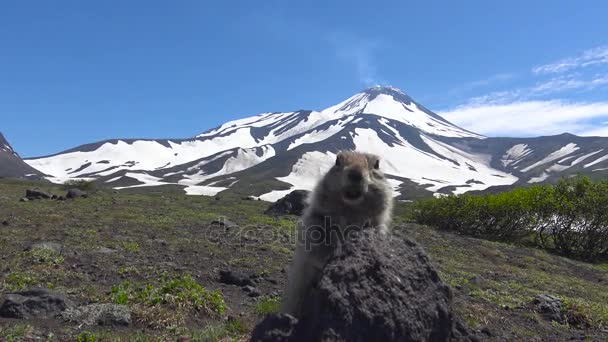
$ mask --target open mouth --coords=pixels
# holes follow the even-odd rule
[[[350,189],[344,191],[344,198],[351,201],[360,199],[362,197],[362,193],[360,190]]]

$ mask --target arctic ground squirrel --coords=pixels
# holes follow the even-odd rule
[[[281,311],[298,318],[305,314],[302,310],[302,305],[316,279],[318,278],[329,257],[349,235],[356,234],[364,229],[375,229],[386,235],[389,231],[393,205],[392,192],[380,167],[380,158],[376,155],[365,153],[346,151],[338,154],[334,165],[318,183],[307,199],[308,204],[298,225],[295,255],[289,271],[287,288],[282,303]]]

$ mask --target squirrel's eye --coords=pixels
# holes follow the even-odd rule
[[[380,167],[380,161],[378,160],[376,160],[374,165],[374,169],[379,169]]]

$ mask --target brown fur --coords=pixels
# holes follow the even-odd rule
[[[364,229],[376,229],[384,233],[388,233],[392,212],[393,201],[391,191],[379,166],[380,158],[376,155],[350,151],[337,154],[336,163],[319,182],[308,198],[308,204],[298,228],[298,237],[294,259],[289,274],[288,285],[282,307],[282,312],[298,317],[302,316],[301,305],[330,255],[349,234]]]

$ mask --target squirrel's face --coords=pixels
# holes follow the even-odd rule
[[[339,175],[339,184],[342,197],[345,204],[354,206],[362,203],[370,190],[370,185],[374,181],[371,177],[383,177],[379,169],[379,158],[375,155],[352,152],[343,152],[338,154],[334,168]]]

